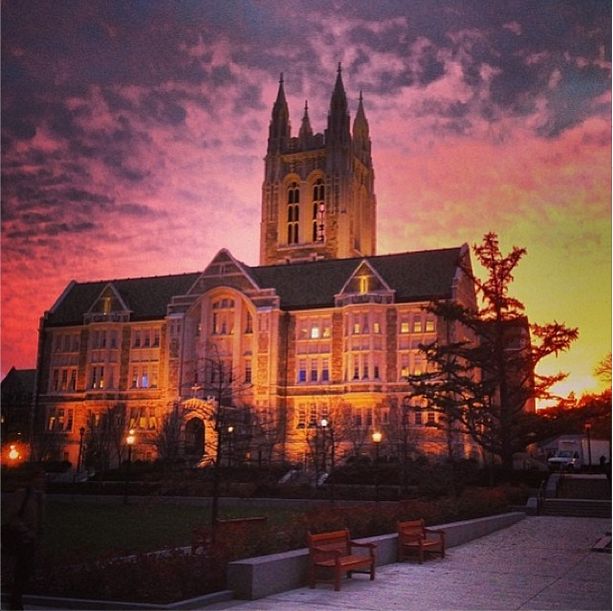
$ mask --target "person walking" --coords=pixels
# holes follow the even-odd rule
[[[24,487],[17,489],[8,503],[7,509],[3,512],[2,541],[2,552],[11,558],[13,562],[13,581],[11,589],[9,609],[23,610],[23,597],[34,570],[36,552],[41,539],[44,519],[44,473],[42,469],[36,468],[28,473]]]

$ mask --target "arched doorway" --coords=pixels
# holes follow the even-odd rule
[[[199,459],[204,455],[205,441],[205,435],[204,424],[202,420],[198,418],[192,418],[186,423],[185,430],[185,455]]]

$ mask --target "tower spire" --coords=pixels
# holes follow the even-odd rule
[[[367,166],[371,166],[371,144],[369,134],[369,126],[366,117],[363,104],[363,97],[361,89],[360,91],[358,109],[353,123],[353,127],[352,131],[354,152]]]
[[[300,143],[304,146],[308,146],[309,142],[313,135],[313,132],[311,127],[310,120],[308,113],[308,101],[305,100],[304,113],[302,120],[301,125],[299,132],[299,139]]]
[[[328,120],[327,139],[328,143],[348,144],[350,140],[348,104],[342,77],[342,69],[340,61],[337,70],[337,76],[333,92],[331,98]]]
[[[284,90],[284,82],[283,73],[280,73],[279,86],[276,100],[273,106],[269,130],[268,152],[284,150],[289,142],[291,129],[289,118],[289,111]]]

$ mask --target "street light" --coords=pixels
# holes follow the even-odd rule
[[[329,484],[330,496],[330,501],[333,505],[335,501],[334,479],[335,459],[335,448],[334,429],[331,425],[331,423],[327,418],[323,418],[320,422],[322,428],[324,432],[324,437],[323,442],[324,446],[323,450],[324,462],[324,471],[325,469],[326,436],[328,431],[330,436],[330,480]]]
[[[382,439],[382,434],[379,430],[372,433],[372,440],[375,445],[375,499],[377,503],[379,500],[379,450]]]
[[[584,425],[587,437],[588,451],[588,467],[591,471],[592,460],[591,447],[591,429],[592,425],[589,422]]]
[[[8,456],[11,461],[16,461],[20,456],[19,452],[17,449],[15,444],[11,444],[9,449]]]
[[[231,425],[227,427],[228,439],[228,466],[232,466],[233,452],[233,437],[234,427]]]
[[[128,484],[130,476],[130,472],[132,452],[132,446],[134,445],[136,438],[134,429],[130,429],[126,441],[128,448],[127,466],[126,471],[126,476],[124,492],[124,504],[128,504]]]

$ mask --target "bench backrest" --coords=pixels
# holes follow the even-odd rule
[[[415,539],[424,535],[425,525],[424,519],[397,522],[397,528],[400,539]]]
[[[348,528],[342,530],[316,534],[307,533],[307,544],[310,549],[314,548],[314,547],[328,551],[339,551],[344,554],[350,554],[351,549],[349,544],[350,540],[350,536]]]

